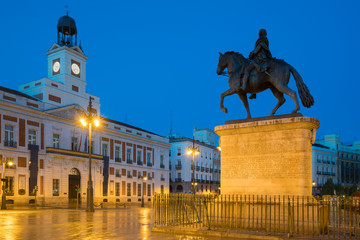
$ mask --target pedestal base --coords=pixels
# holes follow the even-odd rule
[[[304,117],[300,114],[296,114],[246,120],[227,121],[225,125],[215,127],[215,133],[220,136],[221,145],[221,194],[243,194],[266,195],[289,195],[312,196],[312,144],[315,140],[316,134],[316,130],[319,126],[319,120],[309,117]]]

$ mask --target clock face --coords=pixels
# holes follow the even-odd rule
[[[53,71],[54,73],[58,73],[60,69],[60,62],[56,61],[55,63],[54,61],[53,67]]]
[[[80,73],[80,68],[78,64],[76,63],[72,63],[71,68],[72,71],[75,75],[79,75]]]

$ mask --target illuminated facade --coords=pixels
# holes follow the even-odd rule
[[[48,53],[48,77],[20,85],[18,91],[0,86],[0,158],[14,161],[13,166],[6,169],[7,184],[6,188],[8,201],[21,204],[26,204],[33,200],[33,189],[38,186],[37,197],[39,204],[65,204],[76,199],[76,189],[81,189],[81,201],[86,202],[86,192],[88,177],[88,129],[81,126],[79,120],[82,114],[86,111],[90,96],[93,100],[93,106],[100,114],[100,98],[86,92],[86,58],[81,47],[77,45],[77,33],[75,21],[67,15],[59,19],[58,30],[58,41],[52,45]],[[92,144],[92,174],[94,186],[94,198],[96,203],[103,202],[139,202],[143,193],[147,202],[157,192],[167,193],[169,189],[169,149],[170,145],[168,139],[143,129],[110,119],[101,117],[101,127],[93,129]],[[147,180],[142,180],[145,175]]]
[[[195,158],[195,166],[192,165],[192,155],[187,154],[189,148],[193,147],[193,140],[189,138],[184,137],[173,134],[169,137],[171,145],[170,150],[170,165],[171,170],[170,185],[170,192],[175,193],[192,193],[192,176],[194,166],[195,168],[195,189],[196,193],[200,193],[219,192],[221,167],[220,162],[220,151],[213,145],[207,144],[197,139],[196,128],[194,128],[195,144],[195,148],[199,149],[199,154]],[[200,140],[205,140],[204,136],[208,136],[215,141],[215,136],[214,132],[208,129],[201,129],[200,131],[202,134]]]

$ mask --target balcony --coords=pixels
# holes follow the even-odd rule
[[[153,177],[149,176],[148,175],[147,180],[152,180],[152,178]]]
[[[5,139],[4,144],[5,147],[17,148],[17,142],[15,141],[6,141]]]
[[[165,165],[164,164],[160,164],[160,168],[161,168],[165,169]]]
[[[116,177],[121,177],[121,174],[120,173],[116,173]]]
[[[139,166],[143,165],[143,162],[138,160],[137,163],[137,165],[141,165]]]
[[[164,181],[165,181],[165,178],[163,177],[159,180]]]
[[[211,182],[209,180],[205,180],[205,184],[206,182],[207,184]]]
[[[175,169],[177,170],[181,170],[182,169],[182,165],[181,164],[177,164],[176,166],[175,164]]]
[[[201,167],[201,172],[204,172],[205,168],[203,167]]]
[[[126,162],[128,164],[132,164],[134,162],[130,159],[127,159]]]
[[[150,167],[152,167],[152,163],[151,162],[147,162],[147,166]]]
[[[322,172],[321,171],[317,171],[317,174],[320,175],[321,175]]]
[[[216,169],[214,169],[214,173],[217,173],[219,171]]]
[[[175,178],[175,182],[182,182],[182,178]]]
[[[172,166],[173,165],[169,164],[169,170],[172,170]]]
[[[191,170],[194,170],[194,165],[191,165]]]
[[[115,157],[115,162],[121,162],[121,158],[119,157]]]
[[[220,184],[220,181],[214,181],[214,184]]]
[[[132,176],[133,175],[129,174],[128,173],[127,178],[132,178]]]
[[[211,167],[210,172],[211,173],[213,173],[213,169]]]
[[[208,172],[209,172],[209,168],[206,168],[205,171]]]
[[[196,171],[200,171],[200,166],[196,166]]]
[[[201,183],[205,183],[205,180],[201,179],[200,182]]]

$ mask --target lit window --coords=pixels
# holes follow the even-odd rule
[[[59,179],[53,179],[53,196],[59,196]]]
[[[120,151],[121,151],[119,146],[116,146],[115,149],[115,162],[121,162],[121,160],[120,153],[121,155]]]
[[[106,144],[102,144],[102,156],[108,156],[108,145]]]
[[[15,146],[14,131],[14,127],[10,125],[5,125],[5,146],[10,147],[11,147]]]
[[[36,145],[36,131],[34,130],[29,130],[28,133],[28,144],[31,145]]]
[[[78,151],[78,138],[74,137],[72,137],[71,143],[71,147],[72,151]]]
[[[60,139],[60,135],[58,134],[53,134],[53,148],[59,148]]]

